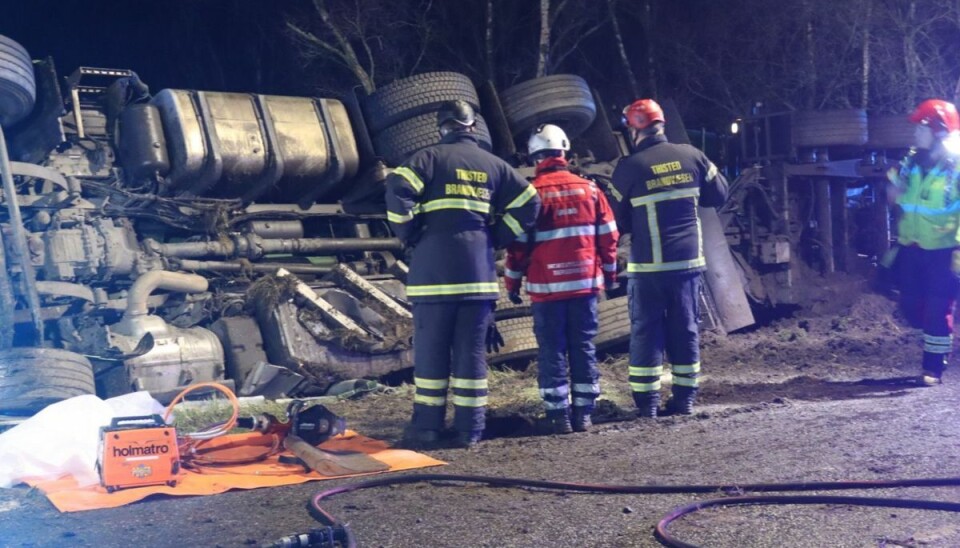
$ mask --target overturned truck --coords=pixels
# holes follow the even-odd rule
[[[461,98],[478,108],[480,144],[520,166],[523,139],[536,124],[560,124],[574,140],[573,166],[605,188],[617,161],[628,152],[623,136],[607,119],[596,92],[579,76],[557,75],[526,81],[498,93],[490,83],[477,87],[462,73],[434,72],[398,80],[365,97],[314,98],[164,89],[153,94],[133,71],[83,67],[61,80],[51,59],[34,61],[16,42],[0,36],[0,119],[6,139],[0,143],[4,201],[0,214],[0,414],[27,414],[60,399],[87,393],[110,396],[133,390],[149,390],[163,400],[193,382],[216,381],[232,384],[241,395],[296,396],[321,393],[339,380],[386,375],[412,365],[411,314],[404,293],[404,249],[389,230],[382,201],[385,177],[415,151],[439,141],[434,115],[442,102]],[[728,208],[704,212],[704,246],[710,266],[703,301],[707,326],[727,333],[752,324],[754,307],[774,304],[780,294],[770,289],[791,282],[791,262],[801,255],[779,208],[796,207],[787,197],[769,197],[781,181],[769,161],[762,172],[748,170]],[[491,362],[528,359],[537,353],[528,303],[516,305],[503,298],[495,314],[506,344]],[[626,298],[614,296],[600,304],[599,347],[624,343],[630,335]],[[667,112],[672,141],[686,139],[678,114]]]

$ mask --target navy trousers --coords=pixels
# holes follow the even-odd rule
[[[596,362],[596,354],[593,340],[597,334],[597,296],[595,294],[563,300],[532,303],[535,335],[539,346],[538,357],[538,386],[547,411],[559,411],[567,408],[572,397],[573,407],[581,407],[590,412],[599,393],[599,373]]]
[[[630,353],[630,385],[635,395],[658,392],[660,388],[660,376],[663,371],[663,356],[665,350],[671,366],[675,387],[697,388],[700,369],[699,328],[699,298],[702,282],[700,272],[634,274],[628,281],[628,302],[631,324]]]
[[[494,301],[451,301],[431,303],[415,303],[413,307],[414,325],[414,361],[415,391],[412,427],[424,430],[440,430],[444,426],[448,387],[452,390],[452,398],[454,406],[454,428],[461,432],[483,431],[485,424],[485,413],[488,393],[485,336],[491,321]]]
[[[900,291],[900,307],[910,325],[923,330],[923,352],[922,369],[940,375],[944,369],[953,345],[953,313],[957,292],[960,287],[957,276],[952,272],[951,265],[953,249],[925,250],[915,246],[904,246],[898,251],[897,268]]]

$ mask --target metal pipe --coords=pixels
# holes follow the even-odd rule
[[[849,228],[849,213],[846,204],[846,183],[841,180],[833,180],[830,189],[832,205],[832,217],[834,232],[834,259],[837,270],[844,272],[849,272],[852,263],[850,255]]]
[[[815,182],[816,188],[816,197],[818,230],[821,248],[821,256],[823,263],[824,274],[833,273],[836,269],[834,257],[833,232],[833,225],[830,183],[830,179],[820,179]]]
[[[402,245],[399,239],[395,238],[305,238],[297,239],[263,240],[262,245],[263,253],[299,253],[303,254],[337,252],[360,251],[402,251]]]
[[[282,268],[292,273],[299,274],[326,274],[332,271],[331,267],[326,266],[295,264],[261,263],[245,263],[237,261],[201,261],[186,259],[178,262],[179,267],[184,270],[195,271],[240,272],[246,271],[275,273],[278,269]]]
[[[244,229],[248,232],[254,234],[262,238],[270,239],[275,238],[303,238],[304,234],[304,229],[302,221],[296,220],[261,220],[248,222]]]
[[[36,277],[29,253],[24,225],[12,176],[11,166],[4,133],[0,127],[0,174],[2,174],[4,196],[9,213],[14,239],[14,243],[23,275],[23,283],[38,343],[43,341],[44,331],[39,295],[35,286]]]
[[[13,346],[16,302],[12,283],[9,277],[6,265],[6,255],[2,234],[0,234],[0,349],[5,349]]]
[[[151,250],[163,256],[184,258],[221,257],[234,257],[259,258],[266,254],[277,253],[303,254],[348,252],[359,251],[402,251],[402,243],[397,238],[308,238],[286,239],[264,239],[252,234],[239,237],[234,241],[222,241],[163,243],[152,241],[144,242]]]
[[[153,291],[160,289],[190,293],[198,293],[208,290],[208,280],[200,275],[163,271],[150,271],[138,277],[129,291],[125,318],[146,315],[148,311],[147,301]]]

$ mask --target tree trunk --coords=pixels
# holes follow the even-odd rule
[[[816,37],[813,22],[813,14],[808,0],[803,0],[803,16],[805,23],[806,68],[804,82],[804,86],[807,90],[804,108],[813,109],[817,102],[817,67],[816,44]]]
[[[536,78],[542,77],[546,75],[547,59],[549,53],[550,43],[550,0],[540,0],[540,25],[539,48],[536,72]]]
[[[861,91],[860,108],[865,109],[869,108],[869,82],[871,65],[870,50],[871,33],[873,22],[873,0],[865,0],[865,11],[862,53],[862,70]]]
[[[313,4],[321,19],[325,26],[330,29],[336,39],[337,45],[335,52],[351,72],[357,77],[367,94],[373,93],[376,88],[373,78],[373,66],[369,72],[363,67],[358,58],[354,49],[339,27],[331,21],[330,15],[326,5],[326,0],[314,0]],[[374,62],[370,59],[371,64]]]
[[[916,97],[916,88],[918,81],[918,59],[916,49],[916,31],[912,30],[905,33],[903,45],[904,51],[904,64],[906,75],[906,82],[905,111],[908,112],[914,108],[917,102]],[[912,0],[909,5],[906,21],[907,27],[913,29],[916,17],[916,1]]]
[[[491,82],[495,82],[494,65],[494,35],[493,31],[494,23],[494,11],[493,0],[486,0],[486,16],[485,39],[485,63],[486,79]]]
[[[629,83],[633,99],[640,97],[640,91],[635,74],[630,63],[624,43],[616,11],[616,6],[617,0],[607,0],[607,4],[610,15],[614,38],[617,46],[621,62]]]
[[[647,56],[647,88],[649,92],[648,96],[653,97],[657,97],[657,83],[655,63],[654,41],[652,36],[653,24],[653,13],[652,0],[644,0],[643,7],[643,20],[644,34]]]

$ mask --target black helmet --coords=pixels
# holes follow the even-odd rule
[[[474,125],[476,120],[476,114],[474,109],[468,102],[461,100],[456,100],[444,102],[437,114],[437,125],[441,127],[450,122],[454,122],[464,127],[470,127]]]

